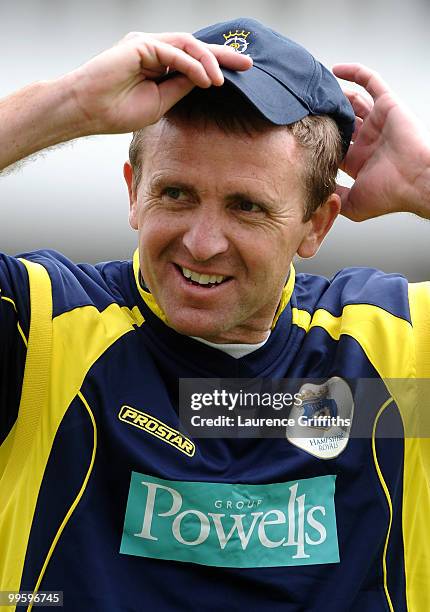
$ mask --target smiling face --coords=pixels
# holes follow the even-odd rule
[[[285,128],[276,127],[251,135],[226,134],[215,126],[192,126],[183,122],[162,120],[157,124],[146,130],[141,177],[136,190],[133,185],[131,166],[127,163],[124,170],[130,197],[130,225],[139,232],[140,267],[145,282],[173,328],[180,333],[217,342],[240,342],[255,343],[265,339],[272,323],[289,270],[292,259],[296,252],[305,257],[313,255],[336,216],[339,205],[334,195],[313,216],[311,220],[304,223],[304,191],[301,178],[302,157],[294,138]]]

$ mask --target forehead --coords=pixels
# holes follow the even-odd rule
[[[149,175],[153,173],[177,170],[202,176],[210,175],[215,176],[217,180],[226,180],[230,177],[253,176],[262,180],[281,182],[285,180],[291,185],[292,181],[300,181],[304,162],[302,154],[294,138],[285,126],[274,126],[262,131],[250,134],[245,132],[227,132],[214,125],[199,123],[193,124],[183,121],[162,119],[156,124],[145,129],[141,157],[143,174]]]

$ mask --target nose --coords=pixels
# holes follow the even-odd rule
[[[183,236],[183,243],[193,259],[201,262],[209,260],[220,254],[224,253],[228,250],[229,244],[223,225],[225,222],[219,212],[212,212],[202,206],[200,210],[195,211],[190,221],[190,225]]]

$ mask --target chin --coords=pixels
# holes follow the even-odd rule
[[[225,325],[217,325],[211,317],[207,315],[203,317],[194,316],[192,317],[183,317],[174,315],[170,318],[167,314],[167,319],[169,323],[169,326],[177,332],[183,335],[200,337],[209,340],[217,336],[221,333],[225,331]]]

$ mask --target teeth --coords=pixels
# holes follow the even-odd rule
[[[208,284],[210,280],[210,276],[206,274],[201,275],[194,273],[193,273],[191,277],[191,279],[202,284]]]
[[[182,272],[185,277],[190,279],[193,281],[203,285],[209,284],[218,284],[222,282],[226,277],[221,275],[216,275],[200,274],[184,267],[181,267]]]

